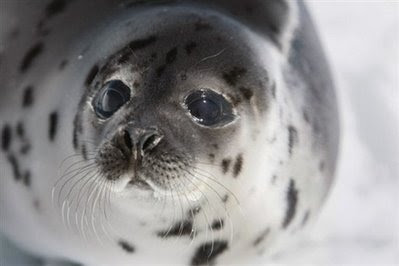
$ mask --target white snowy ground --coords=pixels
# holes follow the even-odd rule
[[[341,110],[342,136],[340,156],[336,184],[318,221],[309,235],[300,246],[295,247],[276,258],[276,265],[373,265],[377,266],[390,265],[399,265],[399,1],[365,1],[309,0],[308,3],[318,27],[336,76]],[[0,266],[19,265],[38,265],[26,258],[0,238]]]

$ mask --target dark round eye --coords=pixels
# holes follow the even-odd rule
[[[130,99],[130,88],[121,81],[119,80],[112,80],[107,82],[95,97],[93,100],[93,106],[96,113],[99,117],[105,119],[111,116],[122,106]]]
[[[195,91],[186,97],[185,104],[190,114],[194,119],[198,123],[205,126],[218,126],[226,124],[234,119],[234,116],[231,105],[223,96],[211,90],[207,89],[208,90],[203,90]]]

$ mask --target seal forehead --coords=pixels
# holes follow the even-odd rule
[[[150,28],[146,33],[132,37],[120,48],[106,59],[100,72],[100,83],[113,78],[125,79],[131,86],[138,85],[148,101],[167,101],[171,98],[181,97],[175,93],[197,87],[209,87],[214,88],[229,96],[235,104],[244,101],[248,101],[254,94],[259,100],[251,104],[259,104],[258,109],[264,110],[265,102],[265,95],[269,89],[269,77],[266,67],[260,63],[253,48],[246,40],[247,29],[242,25],[223,16],[211,16],[197,12],[169,11],[178,13],[174,16],[169,13],[166,20],[163,13],[152,22],[150,26],[142,25]]]

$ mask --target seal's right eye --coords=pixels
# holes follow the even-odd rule
[[[94,98],[92,104],[95,111],[98,116],[103,119],[106,119],[110,117],[123,105],[130,100],[130,88],[120,80],[112,80],[107,82]]]

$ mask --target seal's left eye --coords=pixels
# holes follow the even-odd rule
[[[203,89],[201,90],[195,91],[186,97],[185,101],[185,105],[194,121],[204,126],[211,127],[216,127],[225,125],[233,121],[235,117],[231,104],[221,95],[209,89]]]
[[[95,97],[92,104],[96,113],[100,118],[105,119],[110,117],[122,106],[130,99],[130,88],[121,81],[119,80],[112,80],[107,82]]]

